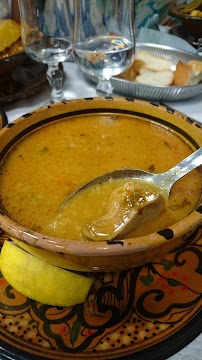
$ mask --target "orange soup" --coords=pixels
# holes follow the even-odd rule
[[[69,223],[67,212],[61,220],[61,226],[53,227],[54,222],[58,217],[58,212],[65,199],[80,186],[93,178],[110,171],[122,168],[135,168],[157,173],[167,171],[193,152],[191,146],[175,132],[160,125],[155,124],[148,120],[128,115],[113,115],[103,114],[79,116],[59,121],[43,127],[27,136],[16,144],[6,157],[1,166],[0,185],[1,203],[11,218],[20,224],[30,229],[49,235],[77,240],[88,240],[80,230],[83,219],[83,214],[87,214],[88,221],[100,216],[106,210],[101,206],[108,201],[108,193],[103,190],[89,201],[83,199],[82,206],[77,207],[76,223]],[[127,234],[126,238],[141,236],[168,227],[186,217],[198,205],[201,192],[201,173],[196,169],[181,179],[173,186],[169,200],[164,210],[157,218]]]

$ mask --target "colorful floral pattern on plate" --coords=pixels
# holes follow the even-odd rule
[[[30,354],[47,359],[77,359],[110,359],[139,352],[156,344],[160,343],[180,330],[199,313],[202,302],[201,298],[202,292],[201,270],[202,260],[201,254],[202,248],[202,229],[198,228],[189,238],[185,246],[181,245],[163,257],[154,259],[154,261],[139,267],[114,273],[97,273],[94,284],[85,303],[68,308],[52,307],[38,303],[22,295],[13,289],[2,276],[0,280],[0,339],[5,350],[10,345],[15,349],[24,351],[25,359]],[[7,238],[7,234],[1,233],[1,244]]]

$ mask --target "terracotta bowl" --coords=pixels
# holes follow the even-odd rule
[[[1,228],[10,236],[38,248],[47,250],[71,262],[76,265],[82,266],[84,271],[111,271],[129,268],[141,265],[150,261],[155,257],[161,256],[177,246],[184,244],[186,245],[186,240],[200,225],[202,221],[201,205],[184,219],[167,229],[162,230],[156,233],[130,239],[123,239],[115,241],[85,242],[56,238],[44,235],[28,229],[18,224],[8,217],[1,206],[0,223]],[[5,158],[12,147],[22,138],[35,130],[61,119],[85,114],[100,113],[106,113],[111,115],[118,114],[122,116],[126,114],[142,118],[146,118],[159,125],[172,129],[176,132],[189,143],[193,151],[202,146],[202,129],[201,125],[185,115],[166,107],[138,100],[119,98],[89,98],[87,99],[79,99],[53,105],[26,114],[17,120],[3,128],[0,132],[0,143],[1,161]]]
[[[200,37],[202,36],[202,18],[198,17],[194,17],[189,15],[190,14],[185,14],[184,15],[183,10],[186,5],[180,5],[178,6],[172,7],[169,12],[169,15],[175,18],[180,20],[185,28],[187,29],[197,36]]]

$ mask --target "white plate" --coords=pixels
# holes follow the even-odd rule
[[[136,98],[149,100],[168,101],[178,101],[183,100],[199,95],[202,91],[202,83],[196,85],[182,86],[157,86],[141,84],[135,82],[113,77],[111,81],[114,88],[114,93]],[[191,60],[197,60],[202,61],[202,57],[197,55],[174,48],[166,46],[154,45],[156,44],[136,43],[136,52],[143,50],[172,61],[174,69],[176,65],[179,60],[186,62],[186,63]],[[97,82],[97,78],[93,76],[88,76],[93,82]]]

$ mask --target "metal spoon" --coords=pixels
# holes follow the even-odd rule
[[[59,210],[60,211],[70,199],[79,192],[84,189],[92,185],[100,183],[100,184],[105,182],[111,179],[120,179],[129,178],[142,180],[146,182],[150,183],[159,188],[163,190],[169,196],[170,191],[174,183],[194,169],[201,165],[202,165],[202,147],[196,151],[186,158],[181,162],[169,170],[163,173],[151,173],[143,170],[133,169],[121,169],[112,171],[95,178],[90,181],[79,188],[73,193],[69,196],[61,206]]]

